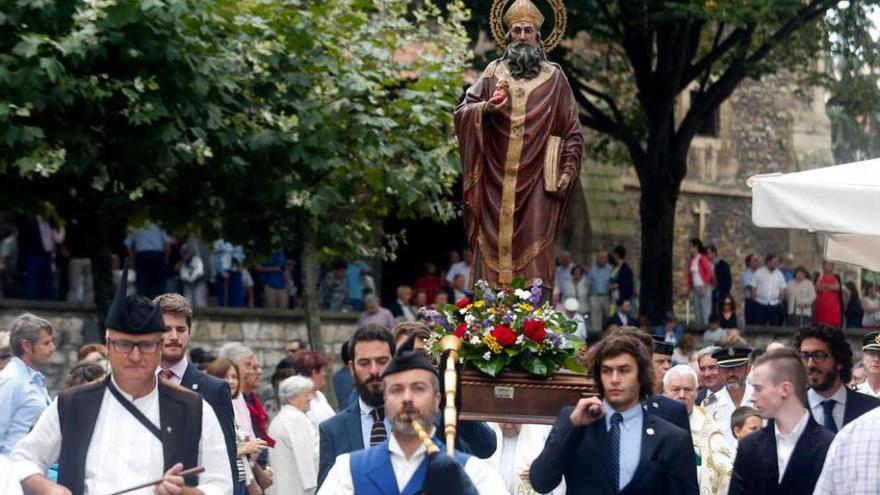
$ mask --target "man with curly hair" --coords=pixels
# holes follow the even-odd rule
[[[844,386],[851,379],[853,364],[853,353],[842,331],[826,324],[814,324],[800,329],[793,338],[793,347],[799,351],[808,373],[809,388],[807,392],[808,406],[813,417],[818,423],[836,434],[842,427],[880,404],[880,399],[848,389]]]

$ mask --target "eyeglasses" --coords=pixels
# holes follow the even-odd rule
[[[806,364],[812,358],[815,363],[822,363],[832,356],[828,353],[821,351],[817,351],[812,353],[806,352],[801,352],[800,354],[802,361]]]
[[[142,354],[150,354],[156,352],[162,344],[162,339],[145,341],[134,342],[129,340],[121,339],[107,339],[107,342],[115,352],[123,354],[130,354],[136,346]]]

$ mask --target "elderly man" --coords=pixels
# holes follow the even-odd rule
[[[385,415],[392,426],[390,435],[383,441],[366,449],[339,455],[318,492],[319,495],[350,495],[368,493],[474,493],[462,491],[476,488],[476,493],[502,495],[508,493],[498,473],[494,471],[482,460],[456,451],[454,461],[463,467],[463,473],[440,480],[432,478],[432,464],[437,458],[430,459],[425,446],[412,424],[416,421],[429,436],[435,431],[434,419],[439,411],[441,394],[437,370],[426,353],[413,351],[413,337],[396,352],[391,362],[381,374]]]
[[[365,309],[360,315],[357,322],[358,328],[362,328],[372,324],[379,325],[390,329],[395,323],[394,315],[387,309],[381,306],[378,298],[373,295],[369,295],[364,298]]]
[[[540,31],[545,17],[530,0],[515,0],[502,17],[507,31],[503,56],[489,64],[455,111],[455,124],[463,170],[464,219],[468,241],[478,263],[474,268],[481,278],[494,285],[508,284],[518,275],[530,280],[540,278],[547,284],[555,287],[555,248],[573,186],[579,176],[583,140],[574,95],[560,66],[547,61]]]
[[[880,332],[873,331],[865,335],[862,342],[863,364],[866,379],[856,386],[854,390],[861,393],[871,395],[875,397],[880,397]],[[855,376],[855,369],[853,373]]]
[[[13,355],[8,365],[0,374],[0,454],[9,455],[16,443],[26,435],[51,401],[44,383],[44,376],[40,370],[47,366],[55,349],[52,325],[44,319],[28,313],[16,317],[12,324],[10,335],[10,346]]]
[[[697,355],[697,362],[701,387],[698,391],[696,402],[704,407],[718,399],[713,396],[725,386],[720,377],[718,364],[716,359],[712,357],[713,353],[720,349],[718,346],[709,346],[700,350]]]
[[[691,433],[697,458],[697,471],[700,493],[704,495],[726,495],[733,467],[734,453],[729,447],[719,427],[706,414],[706,409],[695,405],[698,381],[696,372],[688,365],[677,365],[667,371],[663,379],[665,396],[681,402],[686,406],[689,416]]]
[[[65,390],[45,412],[28,435],[18,443],[11,457],[13,470],[27,493],[92,495],[112,493],[134,487],[148,481],[161,480],[155,488],[140,489],[137,494],[154,493],[161,495],[181,493],[185,485],[198,490],[205,495],[225,495],[231,493],[233,487],[224,437],[216,416],[209,404],[194,393],[158,380],[156,373],[161,357],[162,339],[165,327],[159,307],[138,296],[125,297],[126,279],[125,274],[106,320],[106,338],[112,373],[108,379]],[[51,482],[44,474],[56,460],[59,466],[58,484]],[[202,475],[181,477],[182,470],[197,466],[206,468]]]

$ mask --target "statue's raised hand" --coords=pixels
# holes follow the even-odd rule
[[[496,86],[496,87],[492,97],[488,101],[485,108],[490,112],[498,112],[505,108],[509,101],[509,95],[506,89],[501,85]]]

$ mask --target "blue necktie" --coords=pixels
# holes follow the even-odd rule
[[[832,412],[835,405],[836,401],[832,399],[828,399],[821,403],[824,413],[824,426],[833,433],[837,433],[838,429],[834,420]]]
[[[609,448],[611,463],[611,480],[615,493],[620,492],[620,424],[623,420],[621,413],[614,413],[611,418],[611,427],[609,433]]]

